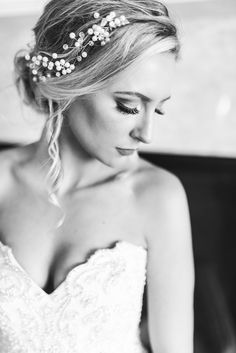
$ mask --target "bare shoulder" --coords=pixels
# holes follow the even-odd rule
[[[170,172],[143,159],[140,159],[140,167],[136,177],[135,188],[135,194],[137,201],[138,207],[142,215],[144,230],[146,237],[146,242],[148,243],[154,242],[159,240],[162,234],[166,234],[164,240],[168,241],[167,233],[170,238],[176,232],[178,227],[183,227],[190,229],[188,204],[185,190],[181,182],[177,176]]]
[[[181,198],[185,198],[186,196],[184,188],[179,178],[174,174],[168,171],[163,168],[153,164],[141,158],[140,159],[140,163],[138,171],[136,175],[135,186],[135,191],[137,196],[140,200],[146,207],[150,207],[153,202],[157,206],[160,200],[160,208],[165,200],[169,203],[171,199]]]
[[[161,350],[171,352],[192,352],[193,332],[193,304],[194,282],[194,267],[191,231],[187,200],[185,191],[179,179],[171,173],[161,168],[155,166],[145,161],[141,161],[139,171],[137,175],[136,193],[137,201],[143,221],[143,230],[145,237],[148,252],[147,263],[147,279],[148,329],[151,346],[153,351],[157,351]]]

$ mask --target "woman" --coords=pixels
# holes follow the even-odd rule
[[[169,99],[179,46],[176,30],[164,5],[154,0],[52,0],[46,7],[35,28],[35,43],[28,52],[16,56],[17,83],[27,102],[46,115],[45,127],[39,142],[1,152],[1,185],[0,190],[1,208],[0,259],[1,269],[0,292],[0,316],[1,352],[50,352],[123,353],[146,352],[138,335],[144,286],[147,282],[148,331],[152,352],[191,353],[193,343],[193,295],[194,277],[191,238],[187,203],[185,193],[178,179],[168,172],[151,164],[139,157],[138,150],[141,145],[151,142],[153,118],[163,114],[164,102]]]

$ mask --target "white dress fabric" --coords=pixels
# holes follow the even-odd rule
[[[146,279],[146,270],[147,250],[143,247],[124,241],[117,241],[113,248],[97,249],[86,262],[76,266],[69,272],[66,278],[52,293],[48,294],[37,285],[20,265],[15,258],[10,247],[0,242],[0,353],[147,353],[141,342],[139,326],[141,314],[143,292]]]

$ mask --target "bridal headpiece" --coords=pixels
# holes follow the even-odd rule
[[[110,40],[111,33],[118,27],[120,27],[130,23],[129,22],[124,15],[117,17],[114,11],[105,17],[100,18],[100,14],[96,11],[93,15],[94,19],[97,23],[92,25],[87,31],[86,33],[80,32],[78,36],[73,32],[69,33],[68,43],[64,43],[62,47],[63,53],[59,54],[55,53],[50,53],[42,51],[32,55],[28,52],[25,56],[25,60],[27,61],[27,65],[30,69],[33,76],[33,82],[45,81],[49,78],[58,77],[69,74],[75,69],[76,65],[87,57],[89,53],[89,48],[99,45],[102,46],[106,45]],[[66,60],[67,55],[71,53],[71,52],[76,49],[76,56],[72,63]]]

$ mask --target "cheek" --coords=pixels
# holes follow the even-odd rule
[[[96,146],[100,141],[101,144],[105,142],[104,139],[106,136],[106,141],[113,133],[112,126],[109,122],[102,109],[97,108],[97,106],[91,101],[83,101],[80,103],[74,104],[70,109],[68,115],[68,119],[70,127],[72,131],[75,136],[84,147],[92,144],[96,143]]]
[[[101,99],[92,99],[88,100],[81,100],[81,102],[71,107],[70,114],[70,125],[74,133],[83,144],[95,144],[98,146],[103,146],[106,144],[114,144],[121,143],[125,140],[126,141],[128,135],[134,124],[134,120],[132,118],[125,116],[123,117],[115,108],[115,106],[111,106],[108,102],[105,102]]]
[[[86,104],[86,114],[88,122],[88,124],[91,129],[97,136],[105,134],[107,135],[115,133],[118,123],[117,125],[118,121],[115,118],[115,112],[107,103],[102,100],[97,99],[91,101]]]

